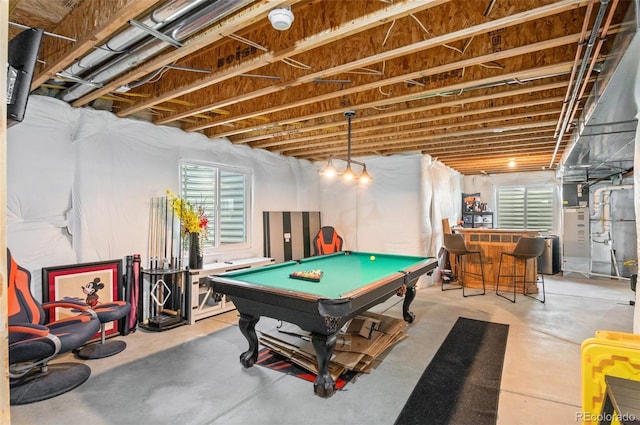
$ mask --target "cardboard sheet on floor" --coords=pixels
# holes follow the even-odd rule
[[[348,323],[338,335],[335,349],[329,364],[330,375],[335,379],[346,371],[354,371],[362,373],[368,373],[380,363],[382,354],[391,347],[407,337],[406,330],[408,325],[404,320],[369,312],[365,312]],[[284,323],[276,329],[262,332],[260,338],[260,343],[274,352],[288,359],[299,366],[313,373],[317,373],[317,361],[315,351],[311,342],[311,334],[292,324]]]

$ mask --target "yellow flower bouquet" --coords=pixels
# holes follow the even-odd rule
[[[172,202],[172,208],[176,216],[180,219],[182,227],[182,231],[184,234],[193,233],[200,233],[206,235],[206,231],[208,226],[208,219],[202,206],[196,207],[189,201],[175,195],[169,190],[167,190],[167,196]]]

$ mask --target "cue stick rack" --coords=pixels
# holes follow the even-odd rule
[[[153,197],[150,202],[149,252],[149,261],[147,269],[141,268],[139,277],[140,293],[138,310],[139,314],[139,326],[145,329],[153,331],[164,331],[187,323],[185,312],[185,289],[188,281],[187,272],[183,267],[183,253],[184,248],[181,237],[180,220],[175,216],[170,200],[166,197]]]

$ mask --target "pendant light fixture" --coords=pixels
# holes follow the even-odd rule
[[[328,177],[332,177],[335,175],[341,175],[345,181],[357,180],[363,183],[367,183],[373,179],[367,171],[365,163],[351,159],[351,120],[355,115],[355,111],[349,110],[344,112],[344,116],[347,117],[348,123],[347,154],[346,160],[345,158],[338,157],[331,155],[328,159],[327,165],[320,171],[320,174]],[[335,159],[346,162],[346,167],[340,173],[334,164]],[[352,163],[362,168],[360,174],[356,174],[352,167]]]

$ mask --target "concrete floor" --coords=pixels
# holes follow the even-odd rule
[[[15,425],[36,424],[61,425],[142,424],[302,424],[327,423],[392,425],[419,377],[459,316],[508,324],[510,328],[501,386],[498,424],[575,424],[581,408],[581,367],[580,344],[597,330],[632,331],[633,309],[629,304],[634,295],[627,281],[546,275],[547,303],[542,304],[522,296],[514,304],[489,292],[484,296],[463,298],[460,291],[441,292],[439,285],[420,289],[411,307],[417,319],[408,329],[409,337],[392,348],[372,373],[362,375],[328,400],[314,395],[311,383],[262,367],[242,368],[237,357],[248,345],[236,326],[237,317],[234,311],[163,332],[138,331],[122,338],[129,345],[125,351],[113,357],[85,362],[93,369],[90,379],[75,390],[52,399],[28,405],[11,407],[11,423]],[[373,310],[401,318],[401,298],[394,297]],[[256,329],[269,330],[278,323],[270,319],[261,319]],[[67,354],[63,361],[80,361]]]

